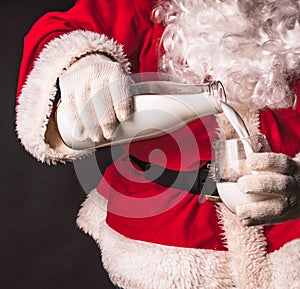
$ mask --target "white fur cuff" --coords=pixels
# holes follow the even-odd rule
[[[45,133],[47,129],[48,121],[52,111],[53,101],[57,92],[56,83],[57,79],[63,72],[67,68],[77,59],[85,55],[92,53],[105,53],[121,64],[127,73],[130,69],[130,65],[128,61],[121,45],[104,35],[88,31],[76,30],[54,39],[46,45],[35,62],[34,66],[23,87],[19,99],[19,104],[16,109],[16,128],[18,137],[26,150],[38,160],[42,162],[51,163],[70,161],[88,154],[88,151],[78,151],[70,149],[61,142],[58,142],[53,149],[45,140]]]

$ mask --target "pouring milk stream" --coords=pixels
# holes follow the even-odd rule
[[[254,151],[248,138],[249,134],[244,122],[240,116],[231,106],[226,103],[226,96],[222,82],[216,81],[201,85],[194,85],[184,84],[168,81],[148,81],[144,82],[138,82],[131,85],[131,95],[134,100],[134,112],[129,120],[120,123],[117,129],[116,137],[111,141],[96,143],[90,140],[80,141],[74,140],[72,133],[75,127],[70,128],[64,118],[64,113],[60,105],[57,109],[56,119],[61,136],[66,145],[74,149],[82,149],[97,148],[115,144],[126,143],[136,140],[153,138],[172,131],[183,126],[187,123],[198,118],[223,112],[243,142],[246,155],[247,156]],[[229,190],[233,194],[238,191],[237,184],[232,182],[226,182],[217,184],[218,191]]]
[[[110,141],[106,141],[99,143],[95,143],[89,139],[84,141],[76,141],[73,136],[76,124],[72,128],[64,118],[63,106],[58,105],[56,115],[56,119],[60,134],[65,144],[69,147],[75,149],[81,149],[96,148],[114,144],[124,143],[136,140],[151,138],[173,131],[191,121],[206,116],[224,112],[225,115],[229,120],[240,137],[244,137],[248,135],[247,129],[243,121],[236,111],[226,103],[226,97],[224,89],[220,81],[216,81],[201,85],[194,85],[184,84],[168,81],[148,81],[135,83],[131,85],[131,95],[134,100],[134,111],[129,120],[123,122],[118,126],[115,137]],[[247,151],[251,152],[251,146],[245,143],[248,146]]]

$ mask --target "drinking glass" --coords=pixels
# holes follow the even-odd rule
[[[270,148],[266,138],[263,134],[258,134],[245,137],[230,139],[218,139],[214,144],[214,162],[213,160],[214,174],[218,193],[222,201],[231,211],[235,213],[237,205],[244,203],[262,201],[271,198],[270,194],[246,194],[240,191],[237,182],[238,178],[244,175],[257,173],[250,170],[246,165],[246,160],[249,155],[254,152],[258,153],[261,152],[271,152]]]

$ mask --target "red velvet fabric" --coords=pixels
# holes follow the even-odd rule
[[[153,183],[147,183],[140,172],[129,163],[128,156],[129,152],[139,158],[147,161],[151,152],[156,151],[151,156],[152,160],[173,169],[189,170],[202,165],[201,160],[205,161],[211,158],[210,137],[205,130],[213,131],[215,123],[212,119],[204,123],[198,120],[172,134],[151,140],[132,143],[129,148],[125,148],[124,154],[106,171],[105,176],[98,187],[98,191],[109,199],[109,207],[107,222],[113,229],[130,238],[173,246],[226,250],[220,236],[221,232],[216,215],[213,203],[205,202],[199,203],[197,197],[178,190],[168,191],[169,196],[163,187]],[[29,31],[24,41],[24,53],[21,65],[17,95],[19,95],[28,74],[32,69],[34,61],[45,46],[50,40],[60,35],[74,30],[81,29],[102,33],[122,44],[132,64],[132,72],[153,72],[157,71],[159,39],[164,27],[151,23],[151,11],[155,1],[143,0],[78,0],[70,10],[63,12],[50,12],[40,18]],[[300,151],[300,105],[298,101],[297,110],[287,109],[262,111],[260,115],[261,129],[266,135],[273,150],[293,156]],[[300,237],[300,219],[265,228],[270,252],[280,248],[284,244],[289,241]],[[150,202],[151,197],[163,195],[163,198]],[[294,89],[299,94],[299,82],[294,82]],[[197,145],[190,146],[196,138]],[[138,198],[143,203],[135,203]],[[143,213],[151,214],[143,217]],[[125,172],[131,176],[127,178]]]
[[[49,41],[65,33],[80,29],[92,31],[106,35],[123,45],[126,53],[132,65],[132,72],[149,71],[153,72],[157,70],[157,66],[156,47],[158,38],[162,31],[162,26],[154,25],[150,20],[152,7],[155,1],[143,0],[106,0],[102,1],[98,0],[78,0],[71,9],[67,11],[57,12],[49,12],[42,16],[36,21],[28,32],[24,39],[24,43],[23,56],[20,69],[17,94],[18,96],[28,74],[31,70],[34,62],[41,51]],[[143,43],[142,39],[148,39],[147,43]]]

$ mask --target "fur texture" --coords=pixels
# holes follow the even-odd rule
[[[88,31],[76,30],[76,31],[65,34],[50,41],[40,54],[22,89],[19,99],[19,104],[16,109],[16,128],[18,137],[26,150],[38,160],[42,162],[51,163],[70,161],[87,155],[89,151],[80,151],[72,150],[65,146],[57,136],[57,143],[55,148],[51,147],[45,140],[45,135],[47,128],[49,118],[52,111],[53,101],[57,92],[56,83],[58,77],[62,75],[63,71],[69,67],[74,61],[84,55],[91,53],[106,53],[122,65],[126,72],[130,72],[130,66],[121,45],[103,35]],[[51,126],[52,132],[55,133],[55,129]]]
[[[96,189],[93,189],[88,195],[86,199],[82,204],[80,209],[78,215],[76,222],[78,227],[93,238],[97,242],[99,241],[99,237],[100,229],[105,220],[107,212],[107,200],[98,193]]]
[[[166,246],[129,239],[113,230],[104,222],[106,201],[95,190],[88,195],[79,212],[77,222],[80,228],[94,238],[100,249],[103,263],[113,283],[117,284],[125,289],[163,289],[167,288],[176,289],[227,289],[231,288],[248,289],[298,289],[300,277],[300,240],[295,240],[283,246],[280,250],[267,255],[266,248],[266,242],[262,227],[246,227],[242,225],[237,216],[233,215],[222,205],[218,206],[217,210],[224,232],[224,241],[227,245],[229,251],[217,251]]]
[[[245,227],[237,216],[228,211],[224,205],[220,204],[217,208],[217,214],[224,232],[223,239],[228,249],[227,252],[172,247],[148,243],[130,239],[123,236],[111,229],[104,221],[105,215],[103,209],[103,205],[106,201],[97,195],[95,190],[88,197],[79,212],[78,222],[81,228],[95,239],[100,249],[103,263],[112,281],[125,289],[158,289],[162,288],[183,289],[214,288],[227,289],[231,288],[248,289],[283,289],[287,288],[298,289],[300,280],[300,240],[295,240],[285,245],[279,250],[267,255],[267,245],[262,226]],[[258,124],[257,111],[240,111],[243,115],[250,132],[254,134],[258,132]],[[220,122],[221,126],[229,127],[225,119],[221,117]],[[228,129],[225,134],[230,134],[232,130]],[[140,275],[135,274],[138,267]]]

